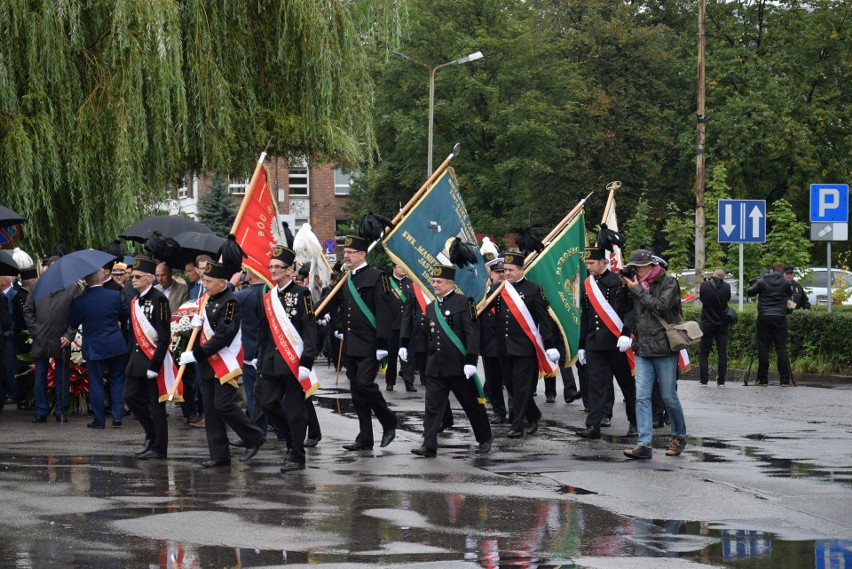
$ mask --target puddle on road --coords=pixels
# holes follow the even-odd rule
[[[840,567],[852,565],[852,540],[786,541],[765,533],[718,527],[696,521],[633,519],[569,499],[565,494],[590,494],[585,489],[568,486],[554,488],[554,496],[518,497],[516,478],[495,482],[493,474],[471,475],[437,473],[394,476],[344,470],[309,469],[304,475],[283,477],[265,464],[211,472],[185,462],[169,461],[143,469],[130,457],[14,457],[0,455],[4,475],[0,482],[0,520],[5,535],[0,545],[0,566],[74,568],[133,567],[243,567],[297,564],[357,563],[384,567],[412,562],[465,563],[480,567],[567,567],[578,557],[665,556],[737,568],[808,567]]]

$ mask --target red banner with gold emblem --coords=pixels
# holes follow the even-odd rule
[[[255,184],[248,189],[241,206],[242,214],[233,232],[239,245],[247,255],[243,262],[243,267],[252,271],[262,278],[271,286],[271,276],[267,268],[272,254],[272,248],[277,243],[278,221],[276,208],[272,192],[268,184],[268,172],[261,164]]]

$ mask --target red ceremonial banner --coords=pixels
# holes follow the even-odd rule
[[[265,166],[260,168],[256,184],[250,190],[250,194],[245,196],[246,202],[244,212],[234,233],[236,240],[248,257],[243,262],[244,267],[253,271],[271,286],[271,276],[267,268],[276,242],[275,230],[278,222],[272,193],[267,182],[268,176]]]

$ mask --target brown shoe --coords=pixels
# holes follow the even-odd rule
[[[206,423],[204,419],[200,417],[200,420],[194,422],[190,422],[189,425],[190,427],[199,428],[204,428],[206,427]]]
[[[677,437],[673,437],[666,451],[666,456],[678,456],[682,453],[686,446],[686,440]]]
[[[638,445],[633,448],[629,449],[623,451],[624,455],[632,459],[652,459],[652,449],[643,445]]]

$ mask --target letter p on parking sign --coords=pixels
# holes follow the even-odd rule
[[[810,222],[825,222],[848,223],[849,213],[849,186],[845,184],[811,184],[810,203]]]

